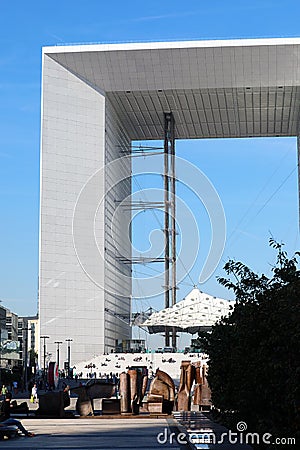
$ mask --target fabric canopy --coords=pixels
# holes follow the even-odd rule
[[[187,332],[193,334],[198,331],[208,329],[224,316],[228,316],[236,301],[230,301],[214,297],[208,294],[202,292],[195,287],[184,299],[173,306],[154,313],[146,320],[143,322],[142,327],[148,327],[149,333],[159,333],[164,331],[166,326],[169,327],[175,327],[179,331]]]

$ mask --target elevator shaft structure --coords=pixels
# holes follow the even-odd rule
[[[176,222],[176,189],[175,166],[175,126],[174,117],[171,112],[165,112],[164,115],[164,222],[165,244],[165,309],[176,304]],[[166,325],[165,332],[165,346],[170,347],[170,337],[173,349],[177,347],[176,338],[176,330],[174,327],[170,330]]]
[[[164,221],[163,230],[165,239],[164,254],[162,257],[147,258],[139,256],[132,256],[128,258],[120,255],[118,258],[122,263],[131,264],[164,263],[164,286],[165,308],[170,308],[176,304],[176,293],[177,289],[176,276],[176,190],[175,163],[175,122],[172,112],[164,112],[164,144],[163,148],[157,147],[143,147],[139,146],[132,151],[131,155],[136,157],[141,156],[150,156],[160,154],[164,156],[163,173],[164,197],[163,201],[156,202],[142,201],[136,201],[122,202],[123,209],[138,210],[147,210],[161,208],[164,210]],[[166,348],[167,347],[177,348],[177,344],[176,327],[166,326],[164,330]]]

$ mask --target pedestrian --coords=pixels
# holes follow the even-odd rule
[[[7,386],[3,384],[1,390],[1,394],[3,398],[4,401],[5,399],[5,397],[8,391],[7,387],[5,387]]]
[[[18,382],[16,381],[14,381],[12,382],[14,394],[17,395],[18,393]]]
[[[34,384],[31,391],[31,399],[32,403],[36,403],[34,402],[38,400],[37,388],[37,384],[35,382]]]
[[[21,422],[17,420],[10,417],[11,409],[14,405],[11,405],[12,394],[8,391],[5,397],[5,401],[3,401],[1,406],[0,421],[0,427],[4,425],[14,425],[27,437],[35,437],[34,433],[32,433],[25,429]]]
[[[71,386],[67,385],[66,386],[63,390],[63,403],[65,409],[67,407],[70,406],[70,387]]]

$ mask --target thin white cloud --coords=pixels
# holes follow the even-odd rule
[[[172,18],[177,18],[195,15],[195,14],[199,14],[201,11],[197,10],[199,11],[187,11],[180,13],[172,13],[159,15],[147,16],[143,16],[135,18],[129,19],[128,22],[140,22],[145,21],[160,20]]]
[[[248,237],[259,241],[260,239],[261,241],[261,237],[252,233],[250,233],[246,231],[239,229],[237,229],[236,232],[237,233],[244,235]]]
[[[202,15],[223,13],[227,6],[223,4],[219,6],[214,5],[213,7],[203,8],[195,10],[185,11],[175,13],[171,13],[156,15],[143,16],[130,19],[125,22],[134,22],[151,21],[167,19],[175,18],[179,18],[189,16]],[[274,6],[272,2],[266,1],[268,2],[259,2],[256,4],[246,4],[242,2],[235,6],[235,12],[239,11],[246,11],[259,10],[269,8],[273,8]]]
[[[60,42],[64,42],[67,40],[55,34],[54,33],[46,32],[46,36],[48,36],[55,39],[55,40]]]

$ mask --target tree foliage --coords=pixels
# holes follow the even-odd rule
[[[300,397],[300,370],[299,366],[300,356],[300,310],[299,306],[300,292],[300,273],[297,267],[298,251],[290,260],[282,245],[270,238],[270,244],[277,252],[277,260],[272,270],[272,277],[259,276],[242,263],[231,260],[227,262],[224,268],[228,276],[218,280],[222,285],[234,291],[236,298],[236,304],[229,317],[223,319],[213,327],[213,332],[199,335],[199,341],[210,357],[209,368],[209,381],[212,391],[212,400],[214,405],[226,419],[228,425],[232,426],[241,420],[245,421],[250,429],[259,433],[269,433],[278,437],[299,437],[300,425],[299,401]]]

